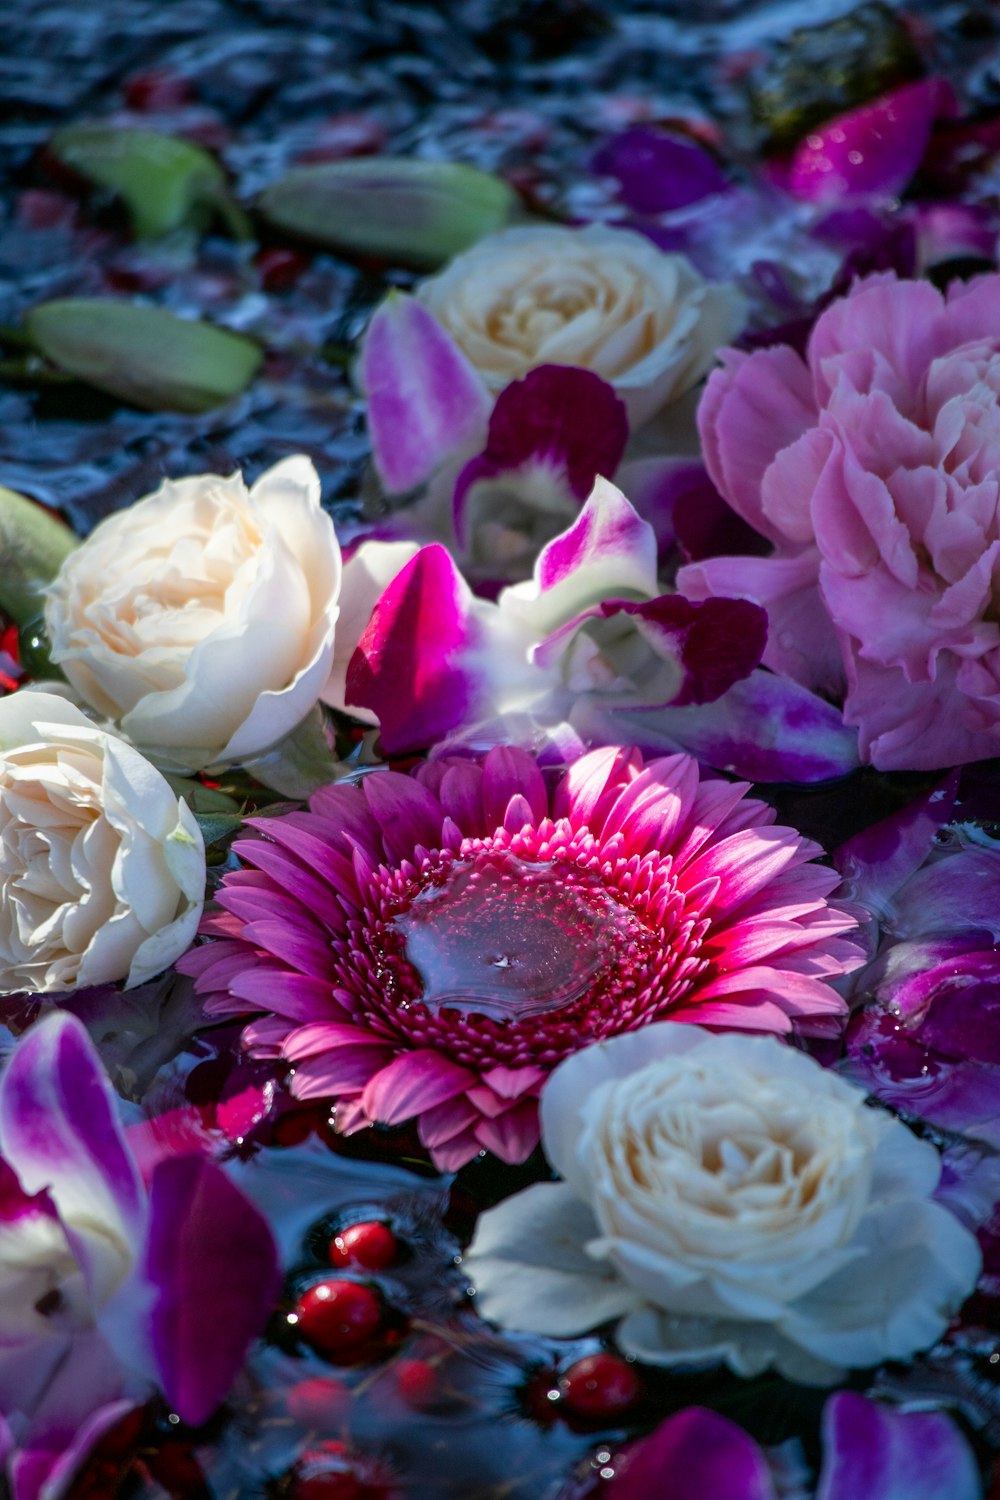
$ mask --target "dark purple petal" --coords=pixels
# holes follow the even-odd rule
[[[470,591],[445,548],[435,544],[422,548],[382,594],[347,670],[348,701],[371,711],[378,717],[383,745],[389,754],[428,746],[475,717],[473,709],[480,688],[471,657],[481,638]]]
[[[490,398],[474,367],[429,311],[414,298],[393,292],[375,313],[365,336],[359,362],[360,380],[368,399],[368,424],[375,462],[388,492],[402,493],[423,483],[447,456],[481,444],[490,409]]]
[[[983,1490],[969,1444],[944,1412],[899,1412],[847,1390],[832,1396],[823,1411],[824,1461],[815,1500],[914,1500],[978,1500]]]
[[[681,690],[672,701],[675,706],[709,703],[724,694],[734,683],[748,676],[759,663],[767,640],[767,612],[746,600],[715,598],[693,603],[678,593],[643,602],[606,601],[599,607],[605,619],[621,613],[633,616],[640,632],[660,655],[674,654],[685,674]]]
[[[278,1292],[277,1254],[270,1229],[260,1213],[216,1165],[196,1155],[164,1160],[154,1170],[150,1194],[150,1229],[143,1273],[154,1295],[149,1317],[150,1348],[160,1383],[170,1405],[188,1423],[195,1426],[205,1422],[226,1395],[243,1362],[250,1342],[263,1328]]]
[[[725,191],[729,185],[725,173],[715,158],[688,138],[643,126],[635,126],[603,142],[592,156],[590,166],[593,172],[618,179],[620,199],[633,211],[642,214],[654,214],[682,208],[711,194]]]
[[[916,170],[929,142],[933,121],[946,101],[946,88],[938,79],[927,79],[892,91],[872,102],[833,118],[807,135],[794,152],[787,179],[788,190],[797,197],[813,201],[824,201],[852,195],[873,194],[891,197],[901,192]]]
[[[137,1168],[127,1148],[110,1087],[94,1047],[81,1021],[66,1012],[55,1012],[35,1024],[15,1050],[0,1081],[0,1151],[28,1195],[46,1189],[61,1219],[92,1296],[100,1303],[127,1271],[129,1257],[142,1231],[145,1209],[144,1196]]]
[[[646,1438],[632,1446],[606,1489],[608,1500],[653,1500],[653,1496],[671,1500],[777,1500],[764,1454],[750,1436],[731,1421],[706,1408],[690,1407],[671,1415]],[[844,1490],[841,1499],[858,1500],[850,1491]]]
[[[571,366],[541,365],[507,387],[499,394],[490,420],[486,449],[460,472],[454,491],[454,515],[457,538],[466,545],[464,515],[469,491],[478,480],[491,479],[530,463],[565,473],[567,489],[582,502],[588,496],[597,475],[613,476],[622,458],[629,433],[625,407],[611,386],[593,372]]]

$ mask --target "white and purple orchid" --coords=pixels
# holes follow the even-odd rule
[[[273,1304],[277,1279],[276,1251],[268,1224],[216,1164],[197,1154],[159,1159],[145,1184],[120,1122],[105,1071],[81,1021],[62,1011],[41,1019],[16,1046],[0,1079],[0,1408],[2,1447],[12,1500],[58,1500],[98,1437],[159,1388],[180,1419],[196,1427],[208,1419],[227,1393]]]
[[[630,433],[625,407],[610,384],[589,370],[570,365],[541,364],[507,386],[495,399],[464,353],[430,312],[414,299],[395,292],[377,310],[368,329],[358,367],[368,402],[368,421],[376,469],[389,495],[410,493],[427,486],[423,499],[406,513],[407,534],[443,542],[460,559],[465,575],[485,589],[528,577],[539,549],[575,519],[599,474],[614,474],[622,459]]]
[[[476,597],[448,552],[439,545],[424,546],[398,573],[377,602],[346,674],[345,701],[375,715],[386,750],[401,753],[449,738],[497,739],[517,716],[541,733],[564,725],[591,744],[620,743],[624,735],[652,751],[691,750],[711,764],[763,781],[808,780],[844,773],[857,763],[854,738],[832,706],[788,680],[757,669],[766,630],[763,612],[735,599],[712,598],[698,604],[662,589],[657,577],[657,541],[653,530],[615,486],[598,478],[576,521],[541,549],[530,580],[503,589],[495,603]]]

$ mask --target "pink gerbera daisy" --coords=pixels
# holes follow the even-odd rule
[[[298,1098],[331,1097],[341,1132],[416,1118],[420,1137],[439,1169],[455,1169],[486,1148],[510,1163],[524,1160],[538,1142],[537,1097],[548,1073],[564,1056],[589,1043],[663,1019],[768,1031],[823,1030],[845,1007],[827,981],[856,967],[861,955],[842,935],[855,919],[825,899],[839,877],[812,859],[821,851],[791,828],[774,826],[774,810],[745,796],[746,785],[702,778],[693,759],[679,754],[645,764],[638,750],[603,749],[586,755],[561,774],[546,776],[524,750],[500,747],[480,761],[446,757],[422,764],[408,775],[387,771],[321,789],[303,812],[249,821],[259,834],[233,845],[245,868],[227,874],[202,931],[215,938],[181,960],[214,1016],[263,1012],[243,1033],[250,1051],[291,1063],[291,1090]]]

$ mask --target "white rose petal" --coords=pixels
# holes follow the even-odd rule
[[[85,702],[120,726],[131,741],[168,769],[193,770],[260,755],[294,730],[315,705],[331,670],[341,573],[340,552],[331,520],[321,508],[318,476],[309,460],[296,456],[276,465],[248,491],[240,476],[205,475],[164,483],[155,493],[104,520],[68,559],[47,592],[45,616],[54,658]]]
[[[586,367],[610,383],[625,404],[633,430],[690,389],[708,372],[718,348],[736,336],[744,320],[744,301],[733,286],[706,282],[683,256],[663,253],[638,232],[591,224],[581,229],[551,226],[509,229],[484,238],[417,289],[417,296],[449,332],[494,393],[540,364],[553,363]]]
[[[639,1299],[618,1328],[618,1341],[627,1352],[664,1366],[725,1362],[738,1373],[751,1376],[773,1364],[791,1379],[818,1384],[833,1382],[847,1369],[906,1357],[935,1343],[975,1283],[981,1262],[976,1239],[932,1197],[941,1168],[937,1152],[893,1117],[866,1105],[864,1092],[772,1037],[711,1034],[693,1026],[662,1022],[585,1049],[557,1067],[542,1095],[542,1143],[565,1183],[537,1185],[482,1215],[465,1262],[472,1281],[483,1290],[481,1309],[507,1327],[551,1333],[531,1280],[571,1270],[581,1251],[593,1260],[595,1274],[614,1272],[620,1292]],[[599,1301],[581,1278],[578,1297],[570,1277],[559,1283],[559,1325],[579,1332],[609,1317],[615,1288],[604,1281]]]
[[[49,993],[124,979],[131,987],[168,968],[194,941],[204,901],[205,857],[202,835],[188,806],[177,798],[162,775],[130,744],[98,729],[75,707],[50,695],[22,690],[0,701],[0,993]]]

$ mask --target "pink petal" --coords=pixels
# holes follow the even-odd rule
[[[383,1124],[395,1125],[452,1098],[477,1081],[476,1074],[428,1048],[402,1054],[384,1067],[368,1084],[361,1101],[370,1118]]]

